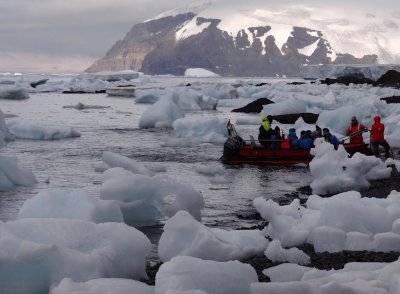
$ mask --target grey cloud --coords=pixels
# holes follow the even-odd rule
[[[400,19],[400,11],[396,11],[398,12],[394,12],[390,15],[394,18],[396,18]]]
[[[123,38],[133,25],[164,11],[185,4],[184,0],[159,1],[155,0],[71,0],[20,0],[16,1],[2,1],[0,7],[0,51],[11,51],[45,53],[60,53],[83,54],[98,57],[103,56],[110,47],[119,39]]]
[[[384,26],[387,28],[394,29],[398,29],[399,27],[399,25],[395,22],[391,20],[385,20],[384,22]]]

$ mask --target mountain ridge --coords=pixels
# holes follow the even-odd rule
[[[230,7],[227,0],[210,0],[197,2],[188,7],[172,10],[134,26],[122,41],[118,41],[107,53],[105,57],[97,61],[85,71],[89,72],[130,69],[150,74],[166,74],[183,75],[187,68],[201,67],[224,76],[298,76],[304,65],[329,64],[373,64],[394,60],[400,63],[400,52],[399,48],[385,48],[385,43],[392,44],[391,33],[399,31],[400,23],[399,19],[377,19],[367,15],[355,19],[353,24],[348,19],[315,18],[319,11],[314,8],[301,7],[277,10],[264,9],[258,0],[239,1],[240,5],[236,3]],[[383,30],[377,23],[386,25],[387,31]],[[346,48],[347,45],[349,51],[341,51],[336,48]],[[289,15],[295,15],[292,20]],[[371,27],[377,28],[374,32]],[[374,18],[374,22],[368,21]]]

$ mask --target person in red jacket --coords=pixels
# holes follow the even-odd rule
[[[371,128],[371,145],[375,156],[379,158],[379,146],[383,146],[385,150],[385,156],[386,158],[390,157],[390,147],[384,137],[384,128],[385,130],[384,124],[381,123],[381,119],[379,116],[375,116],[374,119],[374,123]]]
[[[350,144],[362,144],[364,143],[362,135],[363,132],[368,130],[364,125],[360,124],[355,116],[353,116],[351,120],[351,123],[347,129],[345,133],[348,136],[350,136]]]

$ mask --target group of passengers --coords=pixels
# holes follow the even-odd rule
[[[273,119],[270,114],[267,117],[262,117],[262,123],[259,129],[259,133],[258,140],[263,146],[269,149],[289,149],[309,149],[314,147],[314,139],[323,137],[325,141],[334,145],[336,150],[339,145],[344,143],[344,140],[338,139],[335,135],[331,134],[328,128],[321,129],[317,124],[315,130],[316,131],[306,130],[302,130],[300,133],[300,138],[297,136],[295,128],[290,128],[286,138],[277,125],[273,130],[271,126]],[[374,119],[374,123],[371,128],[371,146],[374,153],[377,157],[379,154],[379,145],[383,146],[385,150],[385,156],[389,158],[390,152],[390,146],[384,138],[384,126],[380,121],[380,117],[376,116]],[[350,139],[350,144],[364,144],[362,133],[369,130],[364,125],[358,122],[357,118],[353,116],[350,124],[345,133]]]
[[[324,137],[326,141],[334,145],[343,144],[343,141],[338,140],[337,137],[330,133],[329,129],[325,128],[322,130],[317,124],[315,131],[307,130],[302,130],[300,133],[300,137],[297,136],[295,128],[290,128],[287,137],[283,134],[277,125],[273,130],[271,126],[272,121],[272,117],[270,115],[266,117],[262,117],[262,123],[259,129],[259,134],[258,139],[260,143],[265,147],[269,149],[278,149],[282,148],[287,149],[289,148],[294,149],[309,149],[313,147],[314,140],[320,137]]]

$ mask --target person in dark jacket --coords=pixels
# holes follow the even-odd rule
[[[262,122],[260,127],[259,128],[259,132],[258,139],[261,145],[262,145],[267,148],[270,148],[270,143],[272,132],[271,126],[272,120],[272,116],[270,115],[266,116],[268,117],[262,116],[264,117],[261,117]]]
[[[385,126],[381,123],[381,119],[379,116],[375,116],[374,119],[374,123],[371,128],[371,144],[373,152],[376,157],[379,157],[379,146],[383,146],[385,150],[385,156],[386,158],[390,157],[390,147],[387,141],[385,140],[384,135]]]
[[[339,140],[335,135],[331,134],[328,128],[324,128],[323,131],[323,136],[326,142],[328,142],[334,145],[334,146],[337,151],[338,145],[345,143],[344,142]]]
[[[273,131],[272,131],[270,140],[271,140],[270,144],[270,148],[273,149],[280,149],[280,146],[282,141],[282,137],[280,129],[277,125]]]

